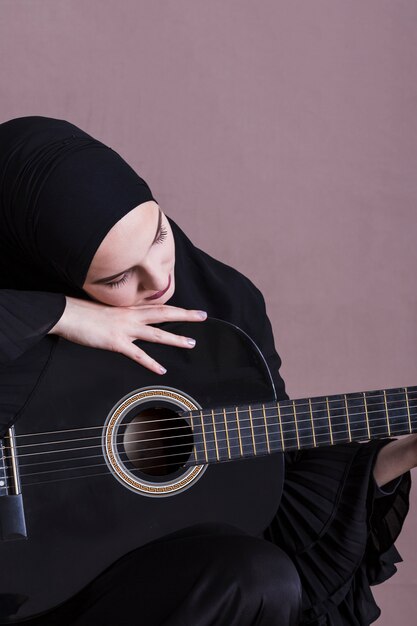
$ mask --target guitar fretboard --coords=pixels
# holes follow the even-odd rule
[[[396,436],[417,432],[417,386],[353,393],[248,405],[220,407],[209,410],[184,412],[183,416],[189,419],[194,438],[193,457],[187,465],[211,463],[266,455],[276,452],[295,450]]]

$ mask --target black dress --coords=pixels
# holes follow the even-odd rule
[[[361,626],[372,623],[380,614],[371,592],[370,586],[384,581],[396,571],[395,564],[401,559],[394,545],[408,511],[408,498],[411,481],[409,472],[383,491],[377,488],[372,475],[372,470],[378,450],[390,440],[381,440],[376,442],[342,445],[305,451],[286,455],[286,474],[281,504],[270,526],[265,530],[264,539],[281,547],[294,563],[302,583],[302,617],[300,623],[318,626]],[[180,273],[192,261],[196,281],[194,290],[187,290],[186,283],[178,281],[178,289],[167,304],[207,310],[209,315],[232,321],[248,332],[263,352],[272,373],[279,399],[287,398],[284,383],[279,373],[281,362],[275,348],[271,325],[267,316],[263,296],[248,278],[198,249],[198,257],[190,258],[185,243],[189,241],[175,223],[170,219],[177,245],[176,272]],[[63,314],[65,298],[59,293],[1,290],[0,296],[0,355],[2,362],[0,381],[0,418],[3,429],[17,417],[16,390],[19,386],[28,395],[35,384],[46,355],[31,350]],[[216,298],[216,270],[226,285],[234,285],[229,291],[239,294],[239,306],[230,318],[226,292]],[[96,587],[97,595],[104,594],[113,588],[117,579],[116,575]],[[17,381],[13,368],[18,362],[21,373]],[[183,622],[165,621],[174,624]]]

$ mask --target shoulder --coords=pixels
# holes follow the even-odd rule
[[[265,300],[263,294],[253,281],[239,270],[213,257],[203,250],[199,250],[203,262],[212,274],[214,281],[217,277],[217,281],[227,288],[234,298],[239,302],[240,308],[242,313],[254,312],[254,307],[257,312],[265,314],[266,312]]]
[[[213,304],[213,315],[216,308],[228,314],[236,324],[239,320],[245,325],[250,325],[250,314],[255,312],[259,315],[265,314],[265,303],[264,298],[260,290],[251,279],[234,267],[216,258],[204,250],[194,245],[184,232],[172,219],[168,218],[173,230],[176,247],[176,262],[179,266],[179,273],[192,283],[194,291],[204,300]],[[227,314],[224,319],[228,319]]]

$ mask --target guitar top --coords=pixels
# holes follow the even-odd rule
[[[283,476],[283,454],[272,454],[274,432],[268,433],[268,413],[251,414],[249,403],[276,403],[275,390],[264,358],[254,343],[239,327],[210,317],[203,324],[167,323],[158,325],[171,332],[196,337],[196,347],[190,350],[136,340],[137,344],[168,369],[161,377],[120,354],[81,346],[51,335],[41,340],[50,344],[51,356],[17,422],[4,439],[0,451],[0,623],[8,623],[44,612],[68,599],[119,558],[134,549],[177,530],[205,522],[229,523],[257,536],[267,527],[279,505]]]

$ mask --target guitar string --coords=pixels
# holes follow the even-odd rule
[[[191,466],[211,464],[222,462],[226,462],[230,460],[239,460],[269,456],[265,450],[262,454],[254,455],[252,451],[245,455],[232,458],[234,459],[224,458],[223,461],[218,461],[214,458],[208,460],[202,460],[198,462],[193,461],[187,465],[188,460],[177,469],[185,469]],[[22,474],[21,479],[30,476],[40,476],[46,474],[55,474],[62,471],[71,471],[88,469],[94,467],[107,467],[108,472],[102,474],[113,475],[109,469],[106,462],[70,468],[62,468],[58,470],[49,470],[41,472],[34,472]],[[145,473],[152,469],[156,469],[162,467],[166,468],[173,466],[178,467],[178,462],[151,465],[143,470],[136,470]],[[159,458],[163,458],[175,456],[183,456],[184,453],[167,455],[156,457],[151,457],[147,459],[141,459],[145,462]],[[23,484],[23,486],[38,484],[42,484],[45,482],[53,482],[51,481],[39,481]],[[216,453],[216,447],[208,449],[206,451]],[[89,474],[82,476],[72,478],[88,478],[92,476]],[[297,437],[292,437],[288,441],[297,442]],[[298,450],[297,444],[289,450],[294,451]],[[228,450],[227,446],[217,449],[223,451]],[[326,447],[337,444],[332,444],[326,441]],[[59,478],[54,480],[65,480],[68,478]],[[380,433],[382,439],[385,433]],[[148,475],[148,481],[153,477]],[[235,445],[239,450],[239,444]],[[309,448],[315,448],[312,444]],[[366,438],[362,441],[368,441]],[[190,451],[190,455],[194,454]],[[280,449],[275,452],[280,452]]]
[[[332,399],[332,396],[328,396],[329,405],[338,402],[345,403],[344,396],[347,396],[347,401],[352,400],[363,400],[363,394],[367,394],[366,399],[371,404],[380,399],[384,402],[385,395],[377,390],[373,391],[356,392],[344,394],[337,394],[338,397]],[[45,431],[15,435],[15,439],[26,437],[63,433],[64,432],[75,432],[102,428],[102,426],[92,426],[73,429],[66,429],[51,431]],[[306,399],[285,400],[277,401],[282,409],[288,408],[292,410],[294,401],[297,408],[309,407],[309,402],[302,402]],[[394,391],[389,389],[385,390],[386,394],[387,400],[393,402],[398,401],[390,399],[394,396],[405,395],[405,387],[392,389],[399,389],[399,391]],[[326,396],[317,396],[309,399],[315,403],[321,403],[327,405]],[[409,402],[417,399],[410,395],[417,392],[417,387],[407,387]],[[159,419],[151,420],[142,423],[150,423],[155,422],[168,421],[173,418],[164,418],[164,420]],[[260,410],[259,407],[253,407],[249,405],[252,410]],[[212,408],[219,409],[223,412],[223,407],[214,407]],[[275,401],[267,401],[263,404],[270,404]],[[299,413],[300,415],[309,413],[307,411],[304,413]],[[206,411],[211,409],[203,409],[203,413]],[[358,397],[353,397],[355,394],[359,394]],[[231,405],[227,405],[226,409],[231,407]],[[241,411],[246,410],[241,407]],[[371,394],[379,394],[377,395],[369,395]],[[259,402],[254,403],[259,405]],[[324,398],[322,401],[320,398]]]
[[[82,465],[77,467],[56,469],[39,472],[28,472],[21,475],[21,479],[28,476],[35,476],[65,471],[70,471],[87,469],[91,467],[96,467],[107,466],[105,460],[103,463],[99,463],[88,465]],[[270,456],[265,449],[262,454],[255,455],[252,450],[246,455],[241,455],[232,459],[225,458],[224,462],[231,460],[238,460],[244,458],[255,458],[258,456]],[[142,459],[141,457],[134,459],[149,462],[147,461],[176,456],[184,456],[184,452],[164,455]],[[166,463],[155,465],[151,465],[145,469],[153,469],[159,467],[168,467],[171,465],[178,465],[178,461],[174,463]],[[204,465],[208,463],[215,463],[217,459],[213,458],[208,461],[205,458],[198,462],[191,463],[191,465]],[[304,438],[300,435],[297,441],[297,437],[289,437],[286,442],[289,446],[293,446],[291,442],[296,442]],[[216,454],[216,446],[212,448],[207,448],[207,453],[211,453]],[[228,450],[227,446],[219,447],[217,449],[222,452]],[[336,445],[326,441],[326,446]],[[239,444],[234,444],[237,449],[240,449]],[[292,450],[297,450],[298,446],[292,448]],[[279,442],[282,440],[278,439],[273,443]],[[383,433],[378,433],[383,437]],[[275,451],[278,452],[283,451],[281,450],[283,449]],[[193,451],[188,454],[192,455]],[[363,441],[367,441],[366,437]],[[311,448],[315,448],[312,444]]]
[[[36,466],[46,464],[68,462],[84,459],[103,457],[102,453],[98,454],[91,454],[84,456],[76,456],[71,458],[57,459],[46,461],[36,461],[25,463],[19,463],[19,468],[24,467]],[[76,450],[84,451],[90,449],[102,448],[102,445],[98,446],[82,446],[78,448],[71,448],[63,450],[56,450],[18,455],[19,459],[24,457],[35,456],[42,454],[57,454],[69,452]],[[136,443],[148,443],[154,441],[163,441],[186,438],[193,438],[193,432],[184,434],[148,439],[142,439],[130,441],[129,444]],[[186,446],[194,445],[193,441],[184,443],[172,443],[174,444],[152,447],[146,447],[143,451],[148,452],[152,450],[165,450],[169,448],[176,448]],[[337,435],[343,433],[349,433],[345,424],[334,424],[332,428],[332,434]],[[251,430],[251,425],[241,425],[240,429],[229,426],[227,431],[232,437],[234,432],[235,434],[246,430]],[[373,419],[373,428],[378,428],[382,426],[386,427],[386,417],[378,419]],[[226,434],[226,429],[220,428],[220,424],[217,424],[216,431],[216,436],[221,436],[223,433]],[[253,428],[265,430],[265,426],[263,422],[262,424],[253,424]],[[320,426],[315,426],[315,437],[320,438]],[[355,430],[354,425],[351,428],[351,432],[359,432],[359,430],[368,430],[362,427]],[[289,422],[282,422],[283,426],[290,424],[294,427],[294,421]],[[319,418],[327,421],[324,425],[327,429],[328,423],[327,418]],[[279,421],[274,425],[279,429]],[[338,425],[342,428],[339,430],[335,429]],[[268,432],[268,438],[271,444],[271,438]],[[383,422],[383,424],[376,424],[376,422]],[[6,456],[2,458],[11,458]],[[256,435],[259,436],[259,431]],[[206,433],[206,436],[211,433]],[[307,435],[301,435],[303,437]],[[136,460],[139,460],[139,456]],[[311,437],[312,439],[312,430]],[[285,436],[284,443],[285,445]]]
[[[22,454],[20,452],[21,448],[26,447],[40,447],[48,445],[72,442],[86,441],[90,439],[102,439],[102,436],[92,437],[33,444],[25,444],[17,446],[19,458],[49,454],[57,454],[86,449],[101,448],[102,444],[63,449],[47,450]],[[347,421],[343,424],[333,423],[331,429],[328,426],[328,415],[315,416],[314,430],[322,428],[333,430],[338,426],[347,426]],[[187,436],[187,434],[182,434],[171,436],[163,436],[152,438],[133,440],[128,443],[147,443],[151,441],[164,441]],[[387,424],[386,412],[385,409],[377,409],[374,411],[368,411],[368,415],[379,413],[384,415],[380,418],[371,417],[372,425],[378,421],[382,421]],[[252,423],[254,428],[264,428],[265,422],[263,415],[259,417],[253,416]],[[190,430],[190,425],[162,429],[164,433],[170,430]],[[281,421],[282,428],[288,425],[295,426],[294,418],[287,421]],[[311,415],[309,419],[301,420],[297,420],[297,426],[307,422],[311,425]],[[135,431],[142,434],[156,432],[161,433],[160,429],[144,431]],[[242,418],[239,423],[240,429],[251,428],[252,425],[244,426]],[[403,424],[408,423],[408,413],[400,417],[405,420]],[[276,420],[274,425],[279,425],[278,414],[273,416]],[[211,429],[212,423],[206,423],[205,428]],[[223,424],[216,424],[216,434],[219,428]],[[323,420],[323,425],[318,425],[317,420]],[[228,428],[233,430],[233,424],[228,423]],[[1,458],[8,459],[12,457],[9,455],[5,455]],[[416,414],[410,412],[410,421]],[[363,413],[354,414],[350,413],[349,416],[352,417]],[[346,413],[339,416],[346,420]],[[349,419],[349,425],[351,429],[355,424],[351,424]],[[395,421],[389,425],[395,428]],[[250,418],[246,416],[245,420],[250,422]],[[223,419],[223,414],[216,414],[221,415]]]
[[[15,435],[16,440],[18,438],[32,436],[38,436],[44,434],[58,434],[62,432],[73,432],[103,428],[103,424],[99,426],[85,427],[78,429],[66,429],[54,431],[43,431],[35,433],[30,433],[18,435]],[[141,420],[141,425],[145,424],[169,422],[174,418],[171,417],[169,418],[162,418],[151,420]],[[231,413],[235,414],[236,410],[239,412],[247,411],[249,410],[242,407],[232,407],[230,404],[228,407],[224,407],[226,411],[226,414]],[[297,400],[290,400],[288,405],[283,405],[281,401],[277,401],[279,404],[281,409],[289,409],[293,412],[293,403],[297,402]],[[185,412],[184,416],[178,413],[175,419],[184,419],[193,413],[198,413],[197,417],[200,417],[200,410],[190,412]],[[260,406],[247,405],[251,407],[251,411],[262,411],[265,404],[271,404],[268,401]],[[333,400],[333,402],[342,402],[344,407],[339,407],[339,410],[345,411],[345,400]],[[43,445],[47,445],[44,443],[37,444],[20,444],[20,447]],[[310,410],[304,412],[298,411],[297,416],[310,415]],[[368,400],[370,406],[375,403],[376,396],[372,396]],[[203,409],[203,416],[211,419],[211,409],[209,413],[204,413],[204,411],[210,409]],[[327,401],[326,399],[318,401],[327,408]],[[387,397],[387,403],[397,402],[400,400],[393,400],[389,397]],[[349,413],[349,415],[355,416],[364,414],[363,410],[359,413]],[[214,415],[223,415],[223,408],[219,407],[214,408],[220,408],[220,413],[214,413]],[[122,424],[118,427],[128,427],[130,423]],[[67,440],[68,441],[81,441],[83,438],[76,438],[78,439]],[[399,393],[391,394],[391,396],[404,394],[404,392],[397,392]],[[299,404],[298,408],[310,405],[308,404]],[[382,394],[381,401],[385,403],[385,398]],[[363,401],[363,395],[359,398],[354,399]],[[272,408],[270,407],[265,407],[266,412]],[[314,414],[315,407],[311,406]],[[57,443],[61,443],[66,440],[62,440],[57,442]],[[409,401],[413,400],[415,398],[409,398]],[[89,437],[83,439],[89,439],[94,437]],[[329,406],[331,403],[330,398],[329,400]],[[369,415],[372,411],[368,410]],[[148,433],[152,431],[144,431]],[[46,442],[49,443],[55,443],[55,442]],[[377,409],[378,411],[384,409]],[[274,408],[275,411],[276,402]]]
[[[20,450],[24,448],[37,448],[51,445],[85,441],[97,439],[102,439],[102,435],[80,438],[57,441],[53,441],[39,442],[35,444],[18,444],[19,457],[31,456],[39,454],[45,454],[50,451],[44,451],[21,454]],[[251,408],[252,416],[252,423],[254,423],[254,427],[263,427],[265,420],[262,407]],[[320,425],[316,425],[318,420],[324,420],[323,426],[328,426],[329,416],[325,415],[320,416],[314,415],[313,409],[313,420],[315,423],[314,428],[320,428]],[[384,408],[372,410],[368,409],[367,413],[368,417],[379,413],[383,414],[382,420],[387,421],[385,403]],[[305,419],[296,419],[297,426],[306,423],[311,423],[311,412],[301,412],[297,415],[310,415]],[[73,448],[68,448],[64,450],[52,450],[51,453],[67,452],[74,450],[97,447],[101,447],[101,444],[94,446],[84,446]],[[183,426],[174,426],[170,428],[165,428],[161,431],[165,433],[171,430],[189,430],[190,426],[187,424]],[[161,429],[144,430],[133,431],[133,434],[141,433],[141,435],[148,433],[156,432],[160,433]],[[357,413],[349,412],[349,426],[351,418],[358,416],[364,416],[364,411]],[[294,418],[292,414],[290,421],[285,421],[281,420],[282,426],[294,425]],[[153,439],[148,438],[143,440],[134,440],[129,443],[145,443]],[[236,415],[235,411],[226,412],[226,417],[231,414],[235,420]],[[159,424],[165,421],[172,422],[172,419],[182,419],[177,417],[168,419],[160,420]],[[400,408],[406,413],[402,417],[408,420],[408,413],[404,407]],[[163,436],[154,438],[153,440],[164,440],[170,438]],[[240,421],[251,421],[249,417],[241,417],[239,421],[240,426]],[[222,411],[221,413],[214,413],[214,416],[220,416],[223,421],[224,415]],[[263,414],[258,417],[252,414],[258,410]],[[346,412],[336,417],[347,419]],[[201,415],[195,415],[193,419],[201,419]],[[211,427],[211,422],[203,424],[206,427]],[[279,418],[278,413],[271,416],[276,419]],[[389,403],[387,400],[387,408],[395,409],[399,407],[388,407]],[[410,419],[416,415],[410,411]],[[118,429],[122,426],[127,426],[130,424],[121,424]],[[205,415],[210,421],[211,415]],[[267,415],[267,421],[272,417]],[[376,417],[371,417],[373,423]],[[174,437],[179,437],[184,436],[180,434]],[[2,458],[11,458],[6,455]],[[341,406],[339,411],[344,411]],[[104,429],[104,424],[99,428]],[[141,422],[142,425],[149,422]],[[332,424],[332,428],[338,425]],[[287,414],[281,417],[288,417]],[[257,421],[262,423],[256,424]],[[154,422],[159,420],[151,420]]]
[[[169,429],[164,429],[163,433],[169,430],[178,430],[182,428],[189,430],[190,432],[177,435],[166,436],[133,440],[128,442],[129,444],[138,443],[147,443],[154,441],[160,441],[164,442],[168,440],[178,439],[186,437],[193,437],[193,432],[188,426]],[[37,452],[23,454],[19,454],[20,446],[17,447],[19,459],[26,457],[39,456],[45,454],[56,454],[65,453],[78,450],[82,450],[102,448],[102,444],[98,445],[82,446],[75,448],[67,448],[63,450],[59,449]],[[348,432],[347,422],[344,424],[339,423],[332,425],[332,433],[336,434],[342,432]],[[330,435],[330,430],[328,427],[328,416],[324,416],[318,419],[325,420],[322,426],[316,424],[314,428],[316,436],[320,436],[319,428],[326,428]],[[244,430],[251,430],[251,425],[239,424],[239,428],[233,428],[233,425],[228,424],[228,432],[236,432]],[[387,424],[386,417],[384,416],[380,418],[372,418],[372,427],[380,427],[376,422],[383,422],[384,428]],[[219,428],[224,424],[216,424],[216,434],[225,433],[226,429]],[[263,419],[261,424],[253,424],[253,428],[265,430],[265,425]],[[366,426],[362,426],[358,429],[356,424],[350,424],[351,430],[356,426],[356,430],[367,430]],[[293,420],[286,422],[281,422],[283,427],[289,425],[294,426],[294,421]],[[276,428],[279,428],[279,419],[274,424]],[[303,421],[311,424],[311,420],[298,421],[298,425]],[[189,445],[187,444],[178,444],[174,443],[171,447],[175,447],[178,445]],[[154,448],[146,448],[147,450],[154,449],[161,449],[161,446]],[[408,417],[404,422],[408,427]],[[335,427],[341,427],[342,430],[337,431]],[[259,420],[262,418],[253,418],[252,421]],[[12,457],[5,455],[3,458],[7,459]],[[398,426],[398,424],[392,424],[392,428]],[[153,431],[143,431],[146,432],[159,432],[159,430]],[[410,417],[414,417],[417,413],[415,414],[410,414]],[[163,445],[164,449],[171,446]],[[35,461],[35,465],[42,462]],[[211,424],[206,426],[212,427],[212,424]],[[271,424],[269,424],[269,429],[271,428]],[[69,440],[73,442],[78,440]],[[202,434],[201,430],[198,434]],[[373,411],[375,413],[380,411]],[[22,466],[30,464],[23,464]],[[249,421],[249,418],[245,418]],[[94,437],[95,439],[99,437]]]
[[[16,446],[19,458],[38,456],[48,454],[59,454],[74,451],[101,448],[103,444],[87,446],[84,445],[73,448],[46,450],[22,454],[20,452],[21,447],[39,447],[58,443],[86,441],[90,439],[102,439],[102,437],[93,437],[89,438],[85,438],[42,443]],[[244,419],[250,423],[247,427],[239,422],[239,426],[234,430],[256,428],[265,428],[265,421],[263,416],[257,417],[253,417],[251,426],[249,417]],[[152,438],[133,440],[129,442],[130,444],[137,443],[148,443],[152,441],[166,441],[169,439],[175,439],[186,436],[188,434],[184,433],[183,434],[170,436],[161,436]],[[324,427],[330,431],[339,426],[345,427],[345,424],[332,424],[332,427],[328,429],[328,416],[316,417],[314,431]],[[371,418],[374,425],[378,420],[387,423],[385,409],[380,409],[367,413],[384,413],[381,418]],[[190,430],[190,426],[186,425],[162,430],[166,432],[170,430]],[[288,425],[294,426],[294,419],[288,421],[281,421],[282,428]],[[311,418],[304,420],[297,420],[297,427],[304,422],[311,423]],[[160,432],[160,429],[154,430],[142,431],[141,434],[155,432]],[[216,434],[224,431],[217,429],[223,424],[216,424]],[[322,427],[316,423],[319,419],[324,421]],[[12,455],[3,455],[2,459],[10,459]],[[349,419],[349,426],[346,425],[348,429],[354,427],[355,423],[351,424]],[[408,422],[408,415],[401,418],[405,420],[404,424]],[[205,424],[205,428],[211,429],[212,424]],[[233,426],[230,422],[227,427],[233,430]],[[410,420],[415,415],[410,412]],[[279,426],[279,418],[274,424]],[[395,428],[395,422],[389,425]],[[341,415],[341,417],[346,419],[346,415]],[[352,417],[356,414],[349,414]],[[187,436],[192,436],[191,432]],[[115,434],[119,437],[119,432]],[[262,423],[255,423],[257,421]]]
[[[217,452],[228,452],[230,448],[230,441],[229,446],[216,444],[212,447],[205,447],[200,450],[201,454],[208,457],[209,453],[213,453],[216,457],[207,461],[207,457],[198,462],[193,461],[192,465],[200,464],[204,464],[216,461],[217,457]],[[106,465],[105,460],[104,463],[83,465],[67,468],[54,469],[38,472],[30,472],[22,473],[20,477],[22,478],[32,475],[40,475],[54,473],[64,471],[70,471],[87,469],[91,467],[96,467]],[[292,436],[284,440],[285,446],[295,450],[298,449],[298,444],[303,440],[307,440],[312,443],[311,448],[318,447],[313,445],[313,437],[308,435],[300,435],[298,436]],[[186,453],[189,457],[194,453],[192,449],[189,453],[183,452],[159,455],[154,457],[135,457],[135,460],[140,460],[147,462],[153,460],[177,456],[184,456]],[[265,451],[258,455],[254,454],[253,442],[248,434],[250,445],[252,449],[247,453],[251,459],[257,456],[264,456],[269,453]],[[231,446],[239,450],[241,441],[242,447],[249,445],[240,439],[240,442],[232,442]],[[384,425],[378,426],[384,430],[379,433],[373,432],[374,436],[381,437],[387,436]],[[269,440],[270,444],[281,443],[281,436],[276,439],[270,438]],[[351,429],[351,435],[360,432],[363,436],[363,429]],[[337,444],[326,441],[325,443],[321,442],[321,445],[329,446]],[[178,465],[178,463],[174,463],[162,464],[163,468],[172,465]],[[152,465],[146,468],[147,470],[157,467],[161,467],[161,465]],[[183,444],[188,446],[189,448],[193,448],[193,443]],[[362,437],[362,441],[368,441],[368,437]],[[264,451],[267,447],[265,436]],[[282,447],[275,452],[284,451]],[[71,460],[65,459],[61,462],[67,462]],[[85,458],[92,458],[96,455],[92,455]],[[75,457],[72,460],[76,461],[80,459]],[[104,455],[97,455],[104,459]],[[240,456],[234,459],[236,460],[243,457]],[[231,460],[225,457],[224,461]],[[258,440],[258,449],[260,444]],[[292,447],[295,441],[296,445]],[[37,465],[36,462],[31,465]],[[220,432],[226,433],[225,430]],[[170,446],[175,448],[177,446]],[[333,434],[339,434],[335,432]]]

